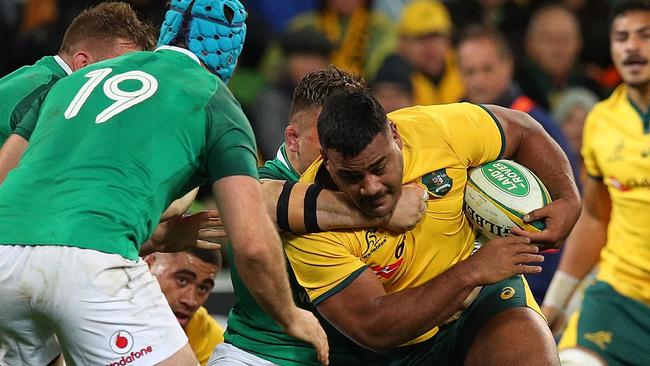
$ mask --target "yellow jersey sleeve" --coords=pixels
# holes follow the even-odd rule
[[[185,332],[188,338],[188,342],[197,359],[202,366],[206,365],[213,350],[218,344],[224,342],[224,330],[217,321],[212,318],[204,307],[200,307],[187,324],[185,328]]]
[[[598,112],[596,107],[587,116],[583,130],[583,144],[581,150],[581,154],[583,158],[585,168],[589,176],[599,179],[602,178],[602,173],[596,158],[596,151],[593,145],[594,137],[596,135],[597,131]]]
[[[505,150],[505,137],[499,121],[486,107],[469,103],[454,103],[443,105],[419,106],[399,110],[388,115],[389,119],[396,124],[405,146],[405,150],[421,152],[436,158],[439,165],[439,159],[444,159],[447,167],[457,166],[468,167],[477,166],[500,158]],[[450,160],[443,157],[447,152],[451,152]],[[427,161],[426,155],[415,159]],[[429,165],[437,163],[433,160]]]
[[[325,232],[306,235],[283,234],[285,241],[285,252],[299,283],[306,291],[312,302],[316,305],[343,289],[363,272],[368,267],[361,261],[357,252],[352,246],[347,234],[342,232]]]

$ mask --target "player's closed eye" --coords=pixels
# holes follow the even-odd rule
[[[382,175],[384,174],[386,165],[384,164],[380,166],[375,168],[371,171],[374,175]]]
[[[341,174],[340,176],[342,180],[346,182],[346,183],[353,184],[360,182],[362,178],[362,175],[358,174]]]

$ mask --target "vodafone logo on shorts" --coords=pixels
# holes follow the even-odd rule
[[[132,349],[134,340],[132,335],[126,331],[121,330],[116,332],[111,336],[109,344],[111,349],[118,354],[123,354],[127,353]]]
[[[121,358],[110,363],[106,366],[126,366],[147,355],[153,352],[153,346],[145,346],[139,350],[132,351],[134,343],[134,339],[131,333],[121,330],[116,332],[111,336],[109,345],[113,352],[123,356]]]

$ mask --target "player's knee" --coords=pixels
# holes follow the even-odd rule
[[[563,349],[559,351],[560,360],[561,366],[605,366],[608,364],[593,352],[584,348],[576,347],[574,348],[569,348]]]
[[[472,365],[545,365],[560,365],[556,345],[546,322],[538,313],[529,308],[523,307],[506,310],[493,317],[484,325],[474,341],[465,364]]]

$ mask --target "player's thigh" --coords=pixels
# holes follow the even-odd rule
[[[605,363],[611,366],[622,365],[650,365],[650,310],[650,306],[624,296],[617,292],[608,284],[601,281],[597,281],[586,289],[580,311],[573,314],[570,319],[559,345],[562,363],[569,365],[572,358],[583,355],[575,352],[587,350],[588,354],[595,355]]]
[[[33,292],[30,283],[32,269],[30,257],[34,247],[0,245],[0,365],[46,365],[60,354],[59,346],[46,319],[38,314],[32,311]]]
[[[207,364],[209,366],[275,366],[275,364],[271,362],[256,356],[227,343],[220,343],[214,350]]]
[[[491,318],[482,328],[475,338],[465,358],[465,365],[471,366],[476,365],[486,366],[491,365],[507,366],[512,365],[533,366],[560,365],[554,340],[545,320],[530,308],[520,307],[504,311]]]
[[[535,301],[528,285],[523,276],[515,276],[483,288],[480,294],[455,325],[458,329],[457,346],[461,353],[461,359],[465,360],[465,364],[488,364],[493,361],[500,365],[517,364],[534,365],[536,361],[540,364],[557,364],[557,351],[554,340],[538,305]]]
[[[116,255],[70,247],[46,247],[44,255],[36,258],[45,264],[49,258],[58,258],[65,263],[59,265],[58,270],[52,270],[48,284],[36,292],[35,302],[40,313],[45,314],[52,323],[67,363],[71,365],[151,365],[162,361],[177,353],[187,343],[187,339],[171,310],[157,282],[143,261],[131,261]],[[197,363],[195,358],[186,363],[193,366]]]

